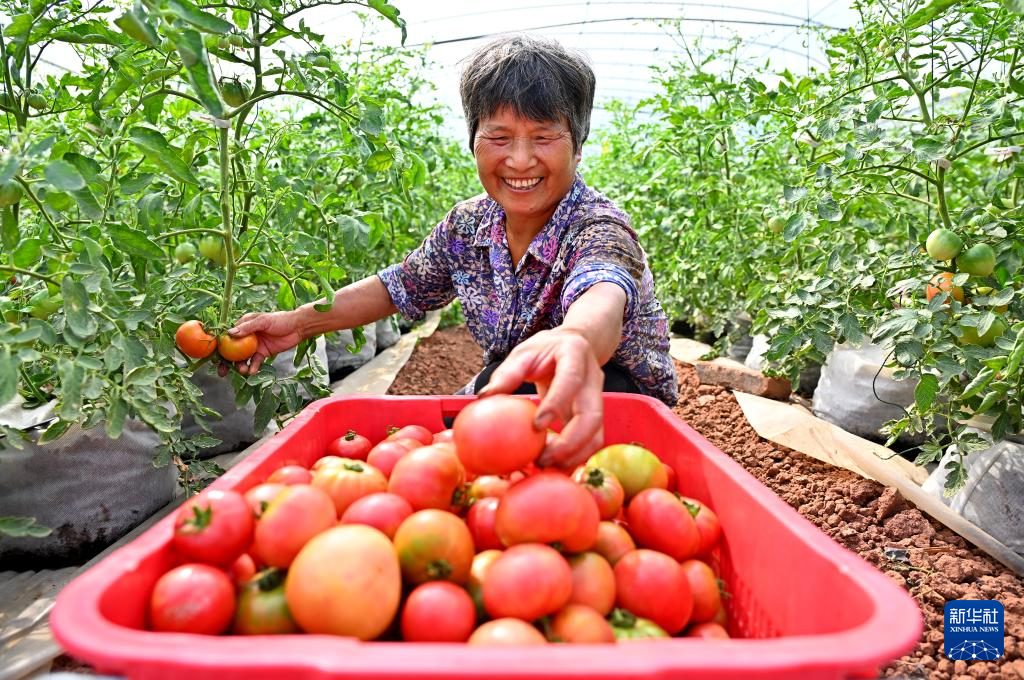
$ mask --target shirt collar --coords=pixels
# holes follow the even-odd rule
[[[577,173],[571,186],[556,208],[552,216],[533,240],[526,251],[549,267],[554,263],[558,248],[558,240],[570,216],[577,206],[586,188],[582,176]],[[474,246],[489,247],[504,242],[505,212],[493,198],[489,198],[473,242]]]

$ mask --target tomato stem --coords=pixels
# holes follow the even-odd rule
[[[229,184],[230,158],[228,128],[222,126],[219,130],[220,202],[222,225],[222,234],[226,251],[226,273],[223,298],[221,302],[220,324],[227,325],[231,310],[233,280],[236,269],[231,218],[231,200]]]

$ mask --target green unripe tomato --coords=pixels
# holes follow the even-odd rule
[[[782,232],[786,225],[786,220],[779,216],[773,216],[768,221],[768,227],[772,233],[778,234]]]
[[[199,250],[200,254],[212,262],[223,266],[226,262],[223,239],[215,236],[207,236],[202,239],[199,244]]]
[[[219,84],[221,96],[225,102],[232,107],[236,107],[240,106],[246,102],[249,96],[248,90],[241,82],[236,79],[222,79]]]
[[[33,298],[29,314],[34,318],[42,320],[46,320],[61,308],[63,300],[61,295],[50,296],[48,293],[42,292]]]
[[[244,39],[242,35],[238,34],[231,34],[228,38],[229,43],[234,47],[242,47],[244,44]]]
[[[184,242],[177,245],[174,251],[174,258],[181,264],[185,264],[192,261],[195,257],[197,251],[195,246],[190,242]]]
[[[955,233],[949,229],[939,228],[932,231],[927,238],[926,243],[926,249],[930,257],[935,260],[942,261],[951,260],[959,254],[963,245],[962,239]]]
[[[16,182],[11,180],[0,184],[0,208],[8,207],[19,203],[23,195],[22,187]]]
[[[47,99],[42,94],[36,93],[30,93],[27,98],[27,102],[28,106],[37,111],[41,111],[46,109],[48,105]]]
[[[984,347],[991,347],[999,337],[1003,335],[1007,328],[1006,324],[1002,319],[997,317],[986,333],[979,335],[977,328],[966,326],[961,326],[962,333],[961,340],[962,344],[976,345]]]
[[[995,269],[996,259],[994,251],[991,247],[986,244],[982,243],[973,246],[961,254],[956,258],[956,262],[958,269],[971,275],[983,277],[991,275]]]

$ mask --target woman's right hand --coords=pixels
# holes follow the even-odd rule
[[[266,313],[249,313],[242,316],[233,328],[229,329],[228,334],[233,337],[256,335],[258,342],[256,351],[248,361],[236,362],[235,367],[241,375],[251,375],[256,373],[266,358],[296,347],[304,338],[301,332],[298,314],[289,310]]]

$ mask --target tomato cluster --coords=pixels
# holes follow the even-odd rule
[[[352,430],[327,445],[324,455],[308,467],[288,463],[245,492],[209,490],[189,500],[178,512],[173,545],[185,563],[162,575],[151,592],[149,626],[156,631],[251,634],[317,633],[390,640],[467,642],[476,645],[601,643],[682,635],[715,638],[728,637],[714,558],[722,529],[711,508],[675,493],[675,472],[639,444],[618,444],[602,449],[572,473],[535,466],[548,434],[532,428],[536,408],[529,400],[500,396],[472,402],[456,419],[453,429],[435,433],[417,424],[396,429],[376,445]]]
[[[178,347],[186,356],[197,359],[207,358],[216,350],[224,360],[231,362],[246,361],[254,355],[258,346],[258,338],[254,335],[233,337],[225,333],[216,338],[206,332],[201,322],[197,320],[191,320],[179,325],[175,335],[175,340]]]

